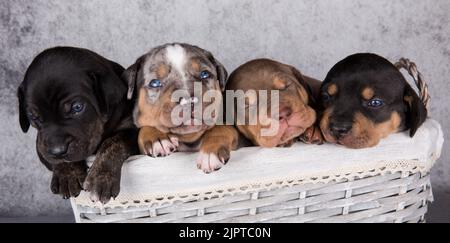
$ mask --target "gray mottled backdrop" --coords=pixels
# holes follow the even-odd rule
[[[432,116],[441,122],[448,141],[450,124],[450,1],[446,0],[332,0],[264,0],[211,0],[207,1],[195,0],[122,1],[118,0],[53,1],[1,0],[0,6],[0,217],[70,214],[70,204],[52,195],[49,190],[50,174],[38,161],[35,150],[35,131],[23,135],[19,128],[16,89],[33,57],[46,48],[58,45],[72,45],[91,49],[126,66],[130,65],[141,54],[158,44],[175,41],[192,43],[210,50],[221,60],[230,71],[249,59],[259,57],[270,57],[296,66],[307,74],[323,79],[330,67],[339,60],[354,52],[376,52],[392,60],[405,56],[415,61],[429,80],[432,97]],[[442,157],[433,172],[435,191],[437,201],[432,212],[433,220],[450,218],[448,210],[439,212],[438,207],[449,203],[450,196],[450,154],[447,142]]]

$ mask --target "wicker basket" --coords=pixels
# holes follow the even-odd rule
[[[330,222],[424,222],[428,203],[432,198],[429,171],[441,152],[443,141],[443,135],[439,123],[429,119],[412,139],[405,133],[395,134],[384,140],[376,148],[357,150],[353,150],[331,145],[320,146],[297,144],[290,148],[265,149],[259,148],[246,148],[235,152],[229,164],[218,172],[206,175],[196,169],[194,161],[196,154],[184,154],[178,153],[166,158],[156,159],[144,157],[133,158],[124,165],[121,193],[117,199],[105,205],[91,203],[87,194],[83,193],[71,202],[77,222]]]

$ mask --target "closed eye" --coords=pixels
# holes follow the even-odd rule
[[[289,83],[285,83],[284,87],[283,87],[279,89],[281,91],[286,90],[294,83],[292,82],[287,82]]]

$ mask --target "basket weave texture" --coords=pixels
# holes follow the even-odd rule
[[[432,199],[432,195],[429,175],[403,173],[402,172],[380,176],[373,176],[352,181],[337,182],[322,184],[311,184],[299,185],[288,188],[208,199],[175,204],[163,207],[139,207],[135,206],[124,209],[114,209],[108,208],[103,211],[85,207],[77,207],[80,214],[79,222],[113,222],[144,223],[171,222],[194,223],[217,222],[251,223],[258,222],[308,222],[315,223],[326,222],[330,223],[345,222],[368,222],[413,223],[424,222],[428,204]]]
[[[428,203],[433,200],[429,172],[435,161],[440,157],[443,141],[441,126],[436,121],[428,120],[418,131],[414,138],[410,138],[407,133],[395,134],[384,140],[375,148],[359,150],[352,150],[332,145],[320,146],[297,144],[290,148],[265,149],[259,148],[247,148],[236,151],[227,166],[215,173],[207,175],[196,169],[195,162],[196,153],[188,154],[177,153],[166,158],[155,159],[146,157],[131,158],[124,166],[122,173],[121,192],[118,198],[105,205],[92,203],[85,192],[71,201],[77,222],[424,222]]]

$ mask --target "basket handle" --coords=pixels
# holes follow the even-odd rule
[[[420,98],[428,111],[429,107],[431,98],[428,91],[428,87],[427,83],[424,79],[422,74],[419,72],[415,63],[406,58],[401,58],[395,65],[400,71],[403,67],[403,69],[407,70],[409,74],[413,79],[415,83],[418,88]]]

